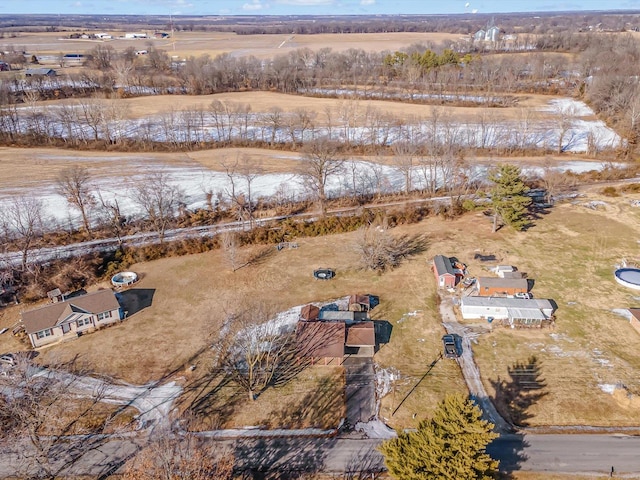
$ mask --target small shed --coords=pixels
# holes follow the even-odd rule
[[[300,314],[300,319],[306,321],[314,321],[318,320],[318,317],[320,312],[320,308],[311,304],[309,304],[302,307]]]
[[[453,288],[457,283],[458,277],[455,272],[450,258],[443,255],[436,255],[433,259],[433,265],[432,267],[437,284],[441,288]]]
[[[64,296],[59,288],[57,288],[47,292],[47,295],[51,303],[55,303],[60,302],[64,300]]]
[[[479,296],[514,295],[517,293],[524,293],[528,292],[528,281],[525,279],[500,278],[492,277],[479,277],[477,280],[477,290]]]
[[[516,272],[517,268],[513,266],[507,265],[499,265],[495,267],[495,271],[498,276],[502,278],[504,278],[505,273],[509,273]]]
[[[370,300],[370,296],[368,295],[352,294],[349,299],[349,305],[348,310],[356,312],[366,312],[370,311],[371,305]]]
[[[508,272],[503,271],[499,273],[500,278],[507,279],[518,279],[525,278],[525,276],[523,272],[516,271]]]

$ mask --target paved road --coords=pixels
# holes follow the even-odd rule
[[[508,434],[496,440],[489,448],[489,452],[501,461],[501,470],[506,472],[519,471],[556,472],[582,474],[608,474],[613,465],[618,477],[640,474],[640,436],[590,434],[578,435],[522,435]],[[323,438],[298,438],[289,437],[233,440],[206,439],[219,445],[219,451],[233,451],[238,468],[256,471],[296,471],[336,473],[353,472],[377,472],[384,468],[382,457],[377,450],[380,440],[370,439]],[[141,440],[125,439],[113,439],[89,454],[73,468],[73,473],[98,477],[108,471],[115,472],[124,460],[135,451]],[[0,479],[11,475],[11,459],[5,456],[0,464]]]
[[[588,434],[574,435],[553,434],[549,435],[506,435],[495,441],[488,450],[494,457],[501,460],[501,470],[508,471],[521,470],[541,472],[587,473],[609,473],[613,465],[617,474],[640,474],[640,437],[624,435],[592,435]]]

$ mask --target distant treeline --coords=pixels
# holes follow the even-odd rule
[[[319,16],[174,16],[98,15],[66,15],[62,18],[49,15],[3,15],[0,19],[0,31],[63,31],[69,28],[124,29],[134,27],[138,29],[173,29],[177,31],[230,31],[240,34],[292,34],[414,32],[442,32],[468,34],[493,23],[507,33],[527,33],[536,34],[600,30],[620,32],[640,28],[640,12],[636,10],[622,11],[548,12],[485,14],[429,15],[365,15]]]

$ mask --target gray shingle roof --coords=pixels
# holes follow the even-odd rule
[[[108,289],[104,289],[96,292],[77,297],[72,298],[65,301],[52,304],[28,311],[22,312],[22,321],[28,334],[33,333],[54,327],[62,320],[72,313],[77,312],[86,312],[91,314],[95,314],[119,309],[120,306],[113,291]]]

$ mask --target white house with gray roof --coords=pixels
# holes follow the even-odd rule
[[[463,319],[477,319],[498,320],[510,325],[539,325],[543,322],[551,319],[554,312],[554,308],[551,302],[546,299],[526,299],[495,297],[470,297],[462,297],[460,307]]]
[[[84,333],[106,325],[120,321],[123,317],[122,309],[113,291],[105,288],[96,292],[72,298],[28,311],[22,312],[22,322],[34,348],[59,341],[66,338],[76,337]]]

